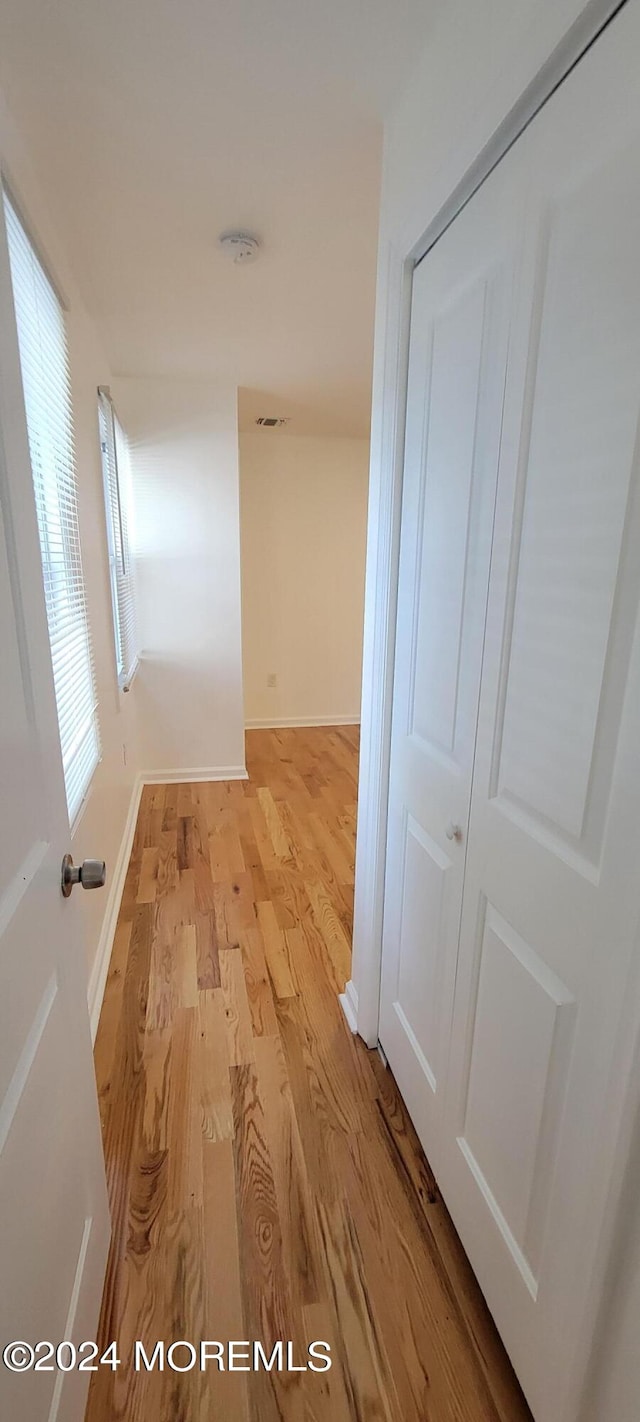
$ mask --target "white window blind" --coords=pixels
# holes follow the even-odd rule
[[[3,194],[29,444],[42,558],[44,588],[69,820],[74,821],[100,757],[100,745],[92,651],[86,604],[79,532],[73,426],[65,322],[60,301],[7,194]]]
[[[137,665],[137,645],[133,572],[130,545],[130,476],[127,438],[118,419],[108,392],[100,389],[99,394],[99,425],[105,489],[105,497],[117,670],[121,687],[128,687]]]

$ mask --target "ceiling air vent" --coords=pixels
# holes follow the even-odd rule
[[[275,428],[281,427],[287,425],[290,421],[289,417],[257,417],[255,421],[256,425],[264,427]]]

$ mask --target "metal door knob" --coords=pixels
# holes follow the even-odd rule
[[[459,841],[462,839],[462,829],[460,825],[449,821],[445,831],[447,839]]]
[[[104,886],[106,879],[106,862],[95,859],[85,859],[81,866],[74,866],[71,854],[66,854],[62,860],[61,888],[64,898],[69,896],[75,884],[81,884],[84,890],[95,889]]]

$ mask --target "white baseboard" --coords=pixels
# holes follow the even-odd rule
[[[331,716],[255,719],[245,721],[245,729],[278,729],[302,727],[323,727],[330,728],[336,726],[358,725],[360,721],[360,714],[355,715],[343,715]]]
[[[120,905],[133,842],[144,781],[141,776],[137,776],[133,784],[128,813],[116,862],[110,882],[109,895],[98,946],[88,986],[88,999],[92,1038],[94,1042],[96,1036]]]
[[[357,1034],[358,1028],[357,1024],[358,1008],[358,995],[356,987],[351,979],[346,983],[344,993],[339,994],[339,1001],[348,1025],[353,1035]]]
[[[211,781],[242,780],[248,779],[248,773],[245,765],[230,765],[226,766],[170,769],[154,771],[145,771],[141,773],[142,784],[183,783]]]

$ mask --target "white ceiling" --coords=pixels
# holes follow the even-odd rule
[[[426,42],[435,0],[3,0],[0,9],[0,84],[30,149],[84,297],[100,326],[114,374],[232,377],[244,390],[240,406],[245,426],[258,414],[292,415],[290,433],[368,433],[382,118],[407,73],[416,50]],[[258,262],[241,268],[230,265],[215,245],[220,230],[237,226],[257,233],[264,246]]]

